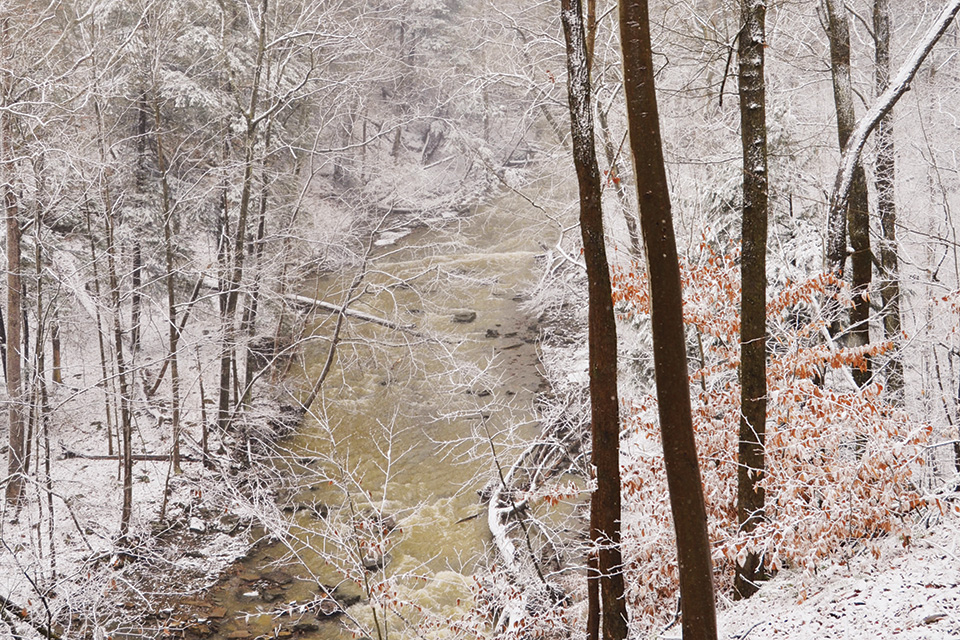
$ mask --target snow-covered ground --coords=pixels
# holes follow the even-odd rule
[[[755,596],[746,601],[730,604],[719,613],[721,638],[760,640],[767,638],[789,638],[793,640],[873,640],[881,638],[919,640],[960,637],[960,514],[954,509],[941,516],[937,511],[936,522],[930,526],[918,525],[909,541],[890,539],[875,542],[881,559],[875,558],[872,548],[860,548],[851,558],[841,559],[804,581],[796,572],[783,572],[764,586]]]

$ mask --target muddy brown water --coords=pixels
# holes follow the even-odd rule
[[[508,465],[520,442],[539,430],[532,402],[542,382],[536,345],[538,327],[522,303],[536,276],[536,257],[551,240],[538,213],[509,194],[466,214],[432,221],[420,228],[389,219],[379,237],[394,243],[376,248],[353,309],[411,324],[411,331],[400,332],[364,322],[348,320],[324,391],[299,433],[281,444],[274,463],[291,479],[281,505],[291,523],[288,531],[263,531],[265,541],[274,536],[278,542],[258,545],[254,553],[229,571],[223,582],[198,604],[187,635],[233,639],[262,637],[347,638],[364,626],[369,634],[379,626],[388,635],[405,637],[405,625],[392,611],[370,607],[369,590],[394,590],[410,623],[418,607],[451,618],[471,606],[471,575],[483,560],[489,538],[485,510],[477,495],[496,473],[489,440],[494,441],[501,464]],[[320,318],[306,353],[308,379],[316,379],[327,356],[334,318]],[[339,304],[349,282],[333,277],[317,281],[315,290],[306,293]]]

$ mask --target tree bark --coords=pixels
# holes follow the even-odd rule
[[[741,15],[743,27],[739,39],[739,91],[743,164],[743,188],[741,282],[741,413],[739,426],[737,515],[741,534],[750,534],[764,518],[765,493],[762,483],[765,473],[766,373],[766,263],[768,211],[767,151],[764,62],[766,4],[764,0],[741,0]],[[751,548],[743,564],[737,564],[735,574],[735,598],[746,598],[756,592],[763,570],[759,553]]]
[[[857,123],[844,149],[831,195],[829,217],[831,219],[845,211],[847,206],[856,167],[859,163],[860,155],[868,137],[884,117],[890,112],[897,102],[909,89],[911,83],[923,61],[960,11],[960,0],[950,0],[907,58],[884,92],[876,98],[872,106]]]
[[[893,343],[889,358],[886,378],[888,394],[898,401],[902,399],[904,379],[903,375],[899,272],[898,253],[896,231],[897,215],[895,200],[895,178],[896,170],[892,112],[881,118],[876,131],[876,153],[875,186],[877,194],[877,211],[882,231],[880,246],[881,277],[879,285],[883,307],[883,323],[885,339]],[[890,17],[888,0],[874,0],[873,17],[875,44],[875,78],[876,94],[881,94],[888,88],[890,79]]]
[[[0,115],[0,166],[6,223],[7,274],[6,380],[8,397],[8,480],[5,492],[6,500],[15,506],[20,504],[27,464],[27,443],[21,375],[21,361],[22,347],[21,330],[22,314],[20,266],[21,248],[19,210],[15,188],[15,169],[12,139],[13,134],[12,111],[4,110]],[[5,17],[2,22],[0,56],[7,66],[12,62],[8,57],[8,46],[10,39],[10,19]],[[8,105],[12,88],[13,76],[8,67],[2,74],[3,104]]]
[[[838,281],[843,279],[847,248],[844,227],[845,221],[853,251],[851,258],[854,307],[851,311],[848,346],[860,348],[869,344],[869,289],[872,278],[872,255],[869,236],[869,211],[866,176],[861,163],[855,168],[846,212],[832,209],[828,225],[830,242],[828,264]],[[843,0],[826,0],[831,58],[831,70],[837,118],[837,128],[840,150],[846,147],[856,123],[851,74],[849,24]],[[864,387],[871,378],[871,360],[865,357],[864,366],[853,369],[852,373],[857,386]],[[833,334],[838,335],[840,331],[839,322],[833,318]]]
[[[52,379],[55,384],[62,384],[61,340],[59,319],[55,310],[55,314],[51,326],[52,369]]]
[[[111,377],[108,362],[108,347],[104,337],[105,331],[100,310],[101,293],[96,242],[93,235],[90,208],[85,206],[85,223],[89,242],[93,275],[93,294],[98,304],[94,305],[101,369],[101,378],[104,391],[105,421],[109,456],[114,454],[113,434],[113,410],[110,398],[111,394]]]
[[[12,165],[9,115],[5,115],[2,130],[3,139],[2,148],[4,175],[3,193],[6,219],[7,281],[7,327],[6,376],[8,399],[9,438],[8,465],[9,480],[6,487],[6,500],[13,504],[19,504],[24,481],[22,475],[26,471],[27,460],[23,394],[21,376],[21,363],[22,345],[21,332],[22,314],[20,261],[21,255],[20,229],[17,200],[13,187],[13,169]],[[8,29],[4,28],[4,37]]]
[[[173,209],[171,202],[166,160],[161,135],[161,113],[159,104],[155,95],[153,108],[157,158],[161,187],[161,212],[164,230],[164,250],[166,273],[168,336],[168,356],[164,364],[169,363],[171,386],[171,424],[172,434],[171,463],[174,473],[181,474],[180,436],[181,432],[180,418],[181,408],[178,357],[179,341],[181,336],[182,326],[178,323],[175,298],[174,253],[172,225]],[[158,377],[158,384],[163,375],[162,370]]]
[[[704,501],[691,414],[680,274],[662,146],[654,80],[647,0],[622,0],[619,6],[624,78],[630,141],[637,185],[641,227],[648,262],[655,377],[665,466],[676,533],[682,610],[682,632],[685,640],[716,640],[717,632],[712,567]]]
[[[260,87],[266,49],[266,40],[268,0],[261,0],[259,9],[257,54],[254,66],[249,105],[243,114],[246,124],[244,140],[244,155],[240,202],[238,206],[238,219],[233,243],[231,264],[227,271],[225,307],[222,311],[222,342],[221,371],[218,408],[218,425],[222,433],[227,429],[230,416],[230,391],[231,369],[235,369],[235,352],[237,339],[236,312],[243,273],[247,222],[251,201],[254,164],[254,152],[258,127],[263,117],[257,115]],[[236,389],[238,381],[234,380]]]
[[[627,613],[625,604],[620,537],[621,506],[619,452],[619,407],[617,383],[617,338],[608,263],[605,248],[601,200],[602,188],[596,155],[589,69],[581,0],[561,0],[561,13],[567,53],[568,93],[574,158],[580,197],[580,224],[588,281],[589,369],[592,427],[592,461],[596,470],[597,486],[591,499],[591,539],[600,546],[597,552],[597,573],[599,585],[600,625],[605,640],[623,640],[627,634]]]
[[[122,457],[122,480],[123,492],[119,536],[123,539],[128,535],[132,515],[133,493],[132,422],[130,407],[129,376],[123,348],[122,312],[119,279],[117,273],[116,241],[112,205],[108,198],[105,218],[106,246],[113,321],[114,343],[119,390],[120,416],[119,434],[120,438],[120,453]]]

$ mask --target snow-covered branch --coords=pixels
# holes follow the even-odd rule
[[[885,91],[877,98],[874,104],[858,122],[844,149],[830,201],[831,218],[838,214],[844,216],[856,167],[866,140],[881,120],[907,91],[921,64],[954,19],[960,8],[960,0],[950,0],[940,14],[908,57]]]

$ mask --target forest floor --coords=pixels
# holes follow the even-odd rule
[[[785,571],[764,585],[756,595],[746,601],[731,603],[720,612],[721,638],[733,640],[787,638],[794,640],[872,640],[884,638],[914,640],[960,637],[960,514],[951,509],[941,515],[935,506],[925,522],[916,526],[909,541],[891,538],[873,542],[867,547],[860,547],[849,557],[839,557],[812,577],[805,577],[793,571]],[[872,553],[875,544],[879,557]]]

